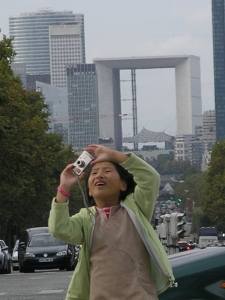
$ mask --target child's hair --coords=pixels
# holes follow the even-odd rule
[[[130,173],[119,164],[114,162],[109,162],[112,163],[114,165],[119,175],[121,180],[122,180],[126,183],[127,187],[125,191],[121,191],[120,194],[120,200],[124,200],[130,193],[134,192],[134,189],[136,185],[136,182],[135,182],[132,174]],[[89,195],[88,181],[91,171],[92,167],[91,166],[86,170],[85,179],[86,190],[89,206],[95,206],[96,204],[93,197]]]

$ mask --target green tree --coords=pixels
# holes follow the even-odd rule
[[[48,108],[45,104],[43,95],[41,93],[24,91],[21,81],[18,77],[14,77],[10,64],[15,54],[12,47],[11,40],[4,36],[2,41],[0,41],[0,208],[0,233],[1,237],[6,239],[10,245],[11,239],[10,234],[18,234],[20,229],[35,226],[42,226],[47,225],[48,216],[52,199],[56,192],[56,188],[59,183],[60,174],[67,164],[73,162],[77,157],[72,150],[72,146],[65,148],[62,143],[62,138],[57,134],[47,133],[49,128],[48,119],[50,114]],[[71,213],[77,212],[83,204],[82,195],[77,187],[71,194]]]
[[[212,150],[211,160],[208,172],[206,178],[206,190],[204,199],[202,201],[202,207],[204,212],[210,219],[213,224],[221,231],[225,231],[225,220],[224,215],[225,217],[225,140],[219,140],[214,146]]]
[[[203,211],[201,207],[199,206],[200,207],[195,207],[192,214],[192,228],[193,232],[197,233],[199,236],[199,228],[204,227],[214,226],[210,220]]]
[[[205,189],[205,180],[206,174],[201,172],[191,173],[188,172],[182,176],[182,180],[179,182],[175,183],[174,188],[174,194],[177,200],[178,198],[182,199],[180,206],[183,210],[188,210],[191,214],[195,206],[196,207],[200,206],[201,201],[204,197]]]
[[[192,167],[189,160],[178,160],[180,161],[174,160],[174,155],[172,154],[159,154],[157,158],[157,163],[155,167],[157,171],[161,174],[183,174]]]
[[[172,154],[159,154],[157,157],[157,163],[156,168],[157,170],[161,175],[164,171],[165,166],[167,162],[167,161],[171,161],[174,160],[174,155]]]

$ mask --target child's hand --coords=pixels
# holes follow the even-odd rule
[[[94,161],[91,162],[91,164],[94,164],[98,162],[109,161],[115,162],[117,163],[121,163],[128,159],[128,156],[124,153],[117,151],[108,147],[103,146],[101,145],[93,144],[84,149],[88,152],[95,158]]]
[[[77,181],[77,179],[73,171],[73,164],[69,164],[62,172],[60,178],[60,185],[65,191],[70,192],[71,189],[76,185]],[[84,177],[84,173],[82,173],[79,177],[79,178],[81,181]]]
[[[111,161],[113,157],[113,152],[116,151],[112,149],[101,145],[91,144],[93,145],[90,145],[86,148],[84,149],[87,151],[95,158],[94,163],[102,161]]]

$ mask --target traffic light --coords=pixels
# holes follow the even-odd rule
[[[183,218],[185,215],[185,213],[174,212],[176,213],[171,213],[170,218],[170,237],[173,239],[179,239],[184,237],[184,233],[186,232],[184,228],[184,224],[186,224],[186,223]]]
[[[177,200],[177,205],[179,206],[181,204],[182,200],[183,199],[179,198]]]
[[[160,238],[161,239],[165,239],[167,238],[167,234],[169,230],[170,214],[164,214],[159,217],[162,219],[162,220],[160,225],[156,227],[158,228],[157,229],[156,231],[158,235]]]
[[[160,240],[161,239],[166,239],[167,235],[166,234],[166,227],[164,223],[159,224],[161,225],[156,226],[156,232]]]

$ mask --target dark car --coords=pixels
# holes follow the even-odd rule
[[[3,240],[0,240],[0,273],[4,273],[8,274],[12,272],[12,267],[11,256],[8,250],[8,246],[6,244]]]
[[[210,248],[198,249],[194,249],[191,251],[186,251],[174,254],[168,256],[173,270],[176,281],[178,285],[177,287],[169,288],[163,293],[159,295],[159,300],[193,300],[191,299],[200,300],[216,300],[225,299],[225,247],[208,247]]]
[[[179,252],[186,251],[193,249],[188,242],[184,241],[180,241],[178,242]]]
[[[27,246],[30,239],[34,234],[43,233],[47,233],[49,232],[48,227],[36,227],[32,228],[29,228],[25,229],[20,232],[18,250],[18,258],[19,268],[20,272],[24,272],[24,263],[26,251]]]
[[[53,237],[51,233],[39,233],[32,236],[27,244],[26,251],[23,263],[23,272],[32,272],[36,269],[51,269],[58,268],[62,270],[66,269],[68,271],[74,269],[76,265],[77,261],[77,255],[76,251],[75,246],[66,243],[54,237]]]

